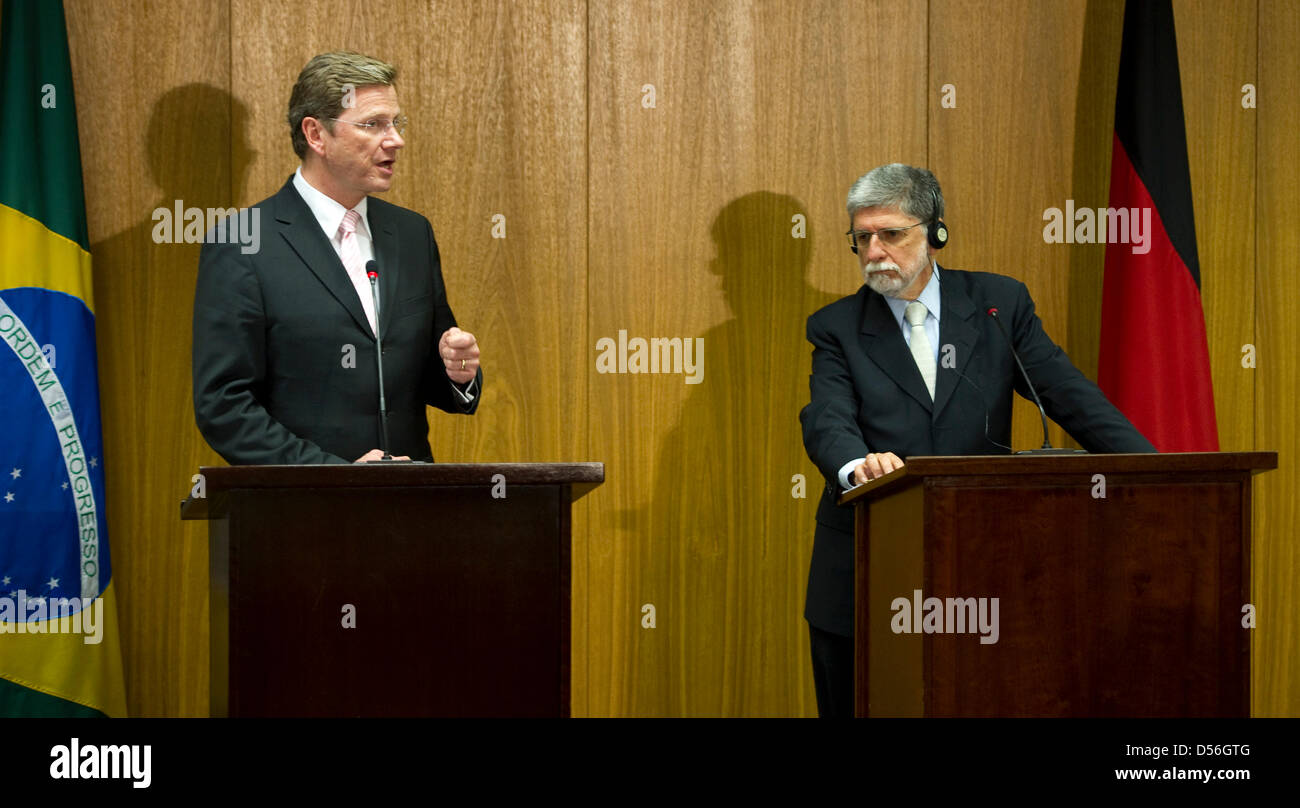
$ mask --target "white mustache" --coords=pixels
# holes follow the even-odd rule
[[[867,273],[874,273],[888,270],[901,274],[901,268],[897,265],[893,263],[877,262],[868,262],[865,267]]]

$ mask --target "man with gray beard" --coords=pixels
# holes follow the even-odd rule
[[[844,491],[895,470],[911,456],[1009,454],[1013,391],[1033,400],[1008,345],[987,310],[996,308],[1049,416],[1092,453],[1155,452],[1154,448],[1045,333],[1025,285],[1007,276],[941,268],[933,258],[949,240],[939,182],[928,170],[895,163],[874,169],[856,181],[848,194],[849,243],[865,279],[859,291],[814,313],[807,321],[807,337],[813,346],[810,402],[800,413],[805,449],[827,480],[819,505],[805,611],[810,628],[818,712],[824,717],[854,715],[854,572],[853,511],[835,504]]]

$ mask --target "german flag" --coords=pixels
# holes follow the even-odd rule
[[[1109,240],[1106,252],[1098,381],[1105,394],[1161,452],[1218,451],[1218,439],[1203,308],[1173,13],[1170,0],[1129,0],[1126,6],[1116,104],[1110,195],[1111,210],[1128,209],[1131,221],[1148,221],[1144,212],[1150,210],[1149,231],[1141,246]]]
[[[0,18],[0,60],[4,94],[0,107],[0,360],[0,532],[0,716],[125,716],[126,704],[106,527],[103,447],[100,418],[91,271],[70,60],[62,4],[37,0],[5,0]]]

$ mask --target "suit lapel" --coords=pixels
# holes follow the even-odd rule
[[[373,339],[373,335],[356,290],[333,247],[323,232],[311,210],[293,186],[292,177],[275,197],[275,218],[282,226],[281,233],[294,251],[307,267],[348,312],[362,332]]]
[[[977,315],[976,305],[959,285],[957,275],[940,267],[940,287],[941,305],[939,365],[937,374],[935,404],[935,414],[940,414],[951,399],[957,386],[969,383],[958,376],[964,373],[978,341],[979,332],[974,326],[974,319]],[[955,364],[955,372],[943,366],[946,356]],[[945,346],[954,346],[951,352],[945,351]]]
[[[400,265],[400,244],[396,237],[396,228],[389,214],[389,206],[371,196],[368,203],[368,222],[371,229],[372,244],[379,269],[380,298],[378,320],[381,337],[387,338],[393,319],[398,290],[398,269]]]
[[[932,411],[933,405],[923,379],[903,337],[899,326],[883,297],[865,287],[862,292],[865,296],[861,331],[865,353],[896,383],[928,411]]]

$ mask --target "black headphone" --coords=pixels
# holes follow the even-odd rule
[[[948,241],[949,236],[946,224],[940,219],[934,219],[929,225],[927,229],[927,236],[929,245],[935,249],[941,249],[945,247]]]

